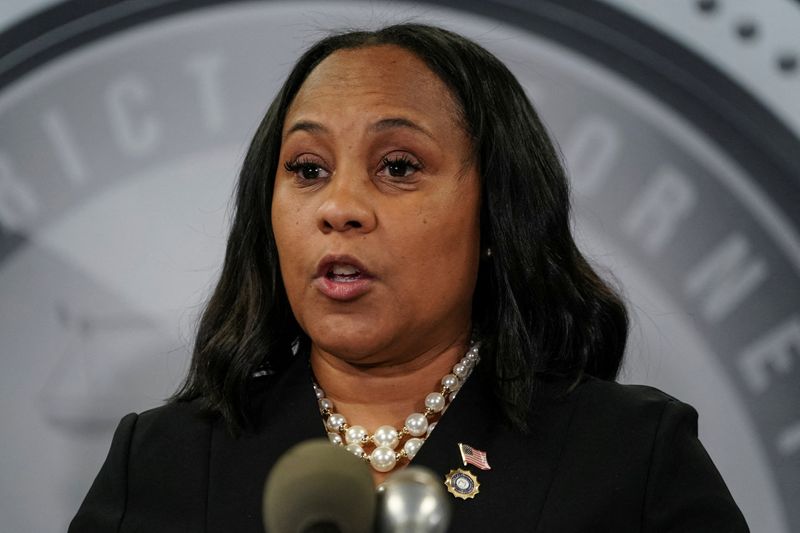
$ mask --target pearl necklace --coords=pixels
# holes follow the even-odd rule
[[[316,382],[312,383],[330,440],[335,445],[344,446],[346,450],[365,460],[378,472],[389,472],[402,462],[411,460],[433,430],[438,420],[468,377],[479,360],[479,343],[471,340],[469,349],[462,359],[452,367],[452,371],[442,378],[440,391],[428,394],[425,399],[425,409],[423,413],[416,412],[411,414],[406,418],[404,426],[399,431],[391,425],[384,425],[377,428],[373,434],[369,434],[364,427],[357,425],[349,425],[344,416],[335,412],[333,403]],[[400,451],[395,450],[402,441],[403,445]],[[370,447],[374,448],[370,451],[366,450]]]

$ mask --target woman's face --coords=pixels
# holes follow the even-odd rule
[[[271,214],[284,283],[294,316],[317,348],[356,364],[377,365],[398,364],[426,351],[444,347],[468,335],[479,257],[479,178],[471,157],[471,144],[459,118],[458,107],[446,85],[415,55],[397,46],[376,46],[335,52],[312,70],[288,110],[284,125]]]

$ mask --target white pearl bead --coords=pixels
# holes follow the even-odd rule
[[[328,437],[331,443],[335,445],[339,445],[343,444],[343,442],[341,436],[337,433],[332,433],[328,432]]]
[[[448,390],[453,391],[458,390],[461,384],[457,376],[453,374],[447,374],[442,378],[441,383],[443,386],[448,388]]]
[[[319,407],[321,411],[328,410],[330,411],[333,410],[333,403],[330,399],[326,398],[322,398],[318,400]]]
[[[459,363],[470,369],[474,366],[474,362],[465,357],[461,359]]]
[[[385,446],[379,446],[373,450],[370,456],[370,463],[374,469],[380,472],[387,472],[393,469],[396,463],[396,457],[393,449]]]
[[[437,424],[437,422],[433,422],[435,423],[431,423],[428,427],[427,434],[427,436],[431,436],[430,435],[435,428]]]
[[[416,454],[424,442],[421,438],[411,438],[405,442],[403,448],[407,455],[409,459],[413,459]]]
[[[327,427],[330,431],[334,432],[338,432],[341,425],[346,424],[346,419],[342,414],[334,413],[329,416],[326,422]]]
[[[413,413],[406,418],[405,426],[409,434],[415,437],[423,436],[427,430],[428,424],[427,418],[422,413]]]
[[[363,457],[364,456],[364,452],[363,448],[359,445],[355,443],[350,443],[345,446],[345,450],[359,457]]]
[[[465,356],[465,358],[475,363],[479,360],[479,356],[478,352],[476,348],[474,348],[467,352]]]
[[[445,400],[442,394],[437,392],[427,394],[425,401],[425,406],[430,409],[434,412],[441,412],[445,406]]]
[[[393,426],[385,425],[377,428],[372,438],[372,439],[376,446],[381,447],[387,447],[394,449],[399,442],[399,438],[397,430]]]
[[[458,363],[452,368],[453,374],[462,379],[467,375],[468,369],[466,366],[461,363]]]
[[[364,427],[357,425],[351,426],[346,430],[345,439],[348,444],[360,444],[363,438],[367,435],[367,431]]]
[[[318,399],[324,398],[325,396],[324,392],[322,389],[315,385],[314,388],[315,394]]]

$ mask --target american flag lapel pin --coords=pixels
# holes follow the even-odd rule
[[[479,492],[480,483],[475,475],[469,470],[458,468],[450,471],[445,478],[445,484],[448,491],[457,498],[466,500],[474,498]],[[488,463],[486,452],[477,449],[467,444],[458,443],[458,446],[464,467],[470,464],[482,470],[490,470],[491,468]]]
[[[464,466],[471,464],[482,470],[490,470],[491,468],[488,462],[486,452],[477,449],[469,445],[461,443],[457,443],[459,448]]]

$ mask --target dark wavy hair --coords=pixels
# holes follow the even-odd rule
[[[206,411],[220,414],[235,432],[251,425],[247,404],[252,376],[265,365],[280,369],[292,356],[293,342],[307,346],[309,341],[293,317],[279,271],[278,254],[269,216],[285,113],[309,73],[324,59],[338,50],[380,45],[397,45],[417,55],[451,90],[461,108],[461,122],[470,134],[481,181],[481,247],[492,247],[491,259],[481,261],[472,311],[473,326],[481,333],[482,346],[480,371],[491,376],[494,392],[506,421],[524,431],[537,376],[554,374],[578,381],[586,374],[609,380],[615,379],[622,359],[628,331],[627,313],[621,299],[595,272],[577,248],[571,233],[569,188],[563,167],[543,124],[516,78],[499,59],[477,44],[448,30],[420,24],[400,24],[373,31],[357,31],[334,35],[317,42],[300,57],[266,113],[250,145],[238,181],[235,212],[221,275],[200,321],[189,374],[171,401],[200,400]]]

